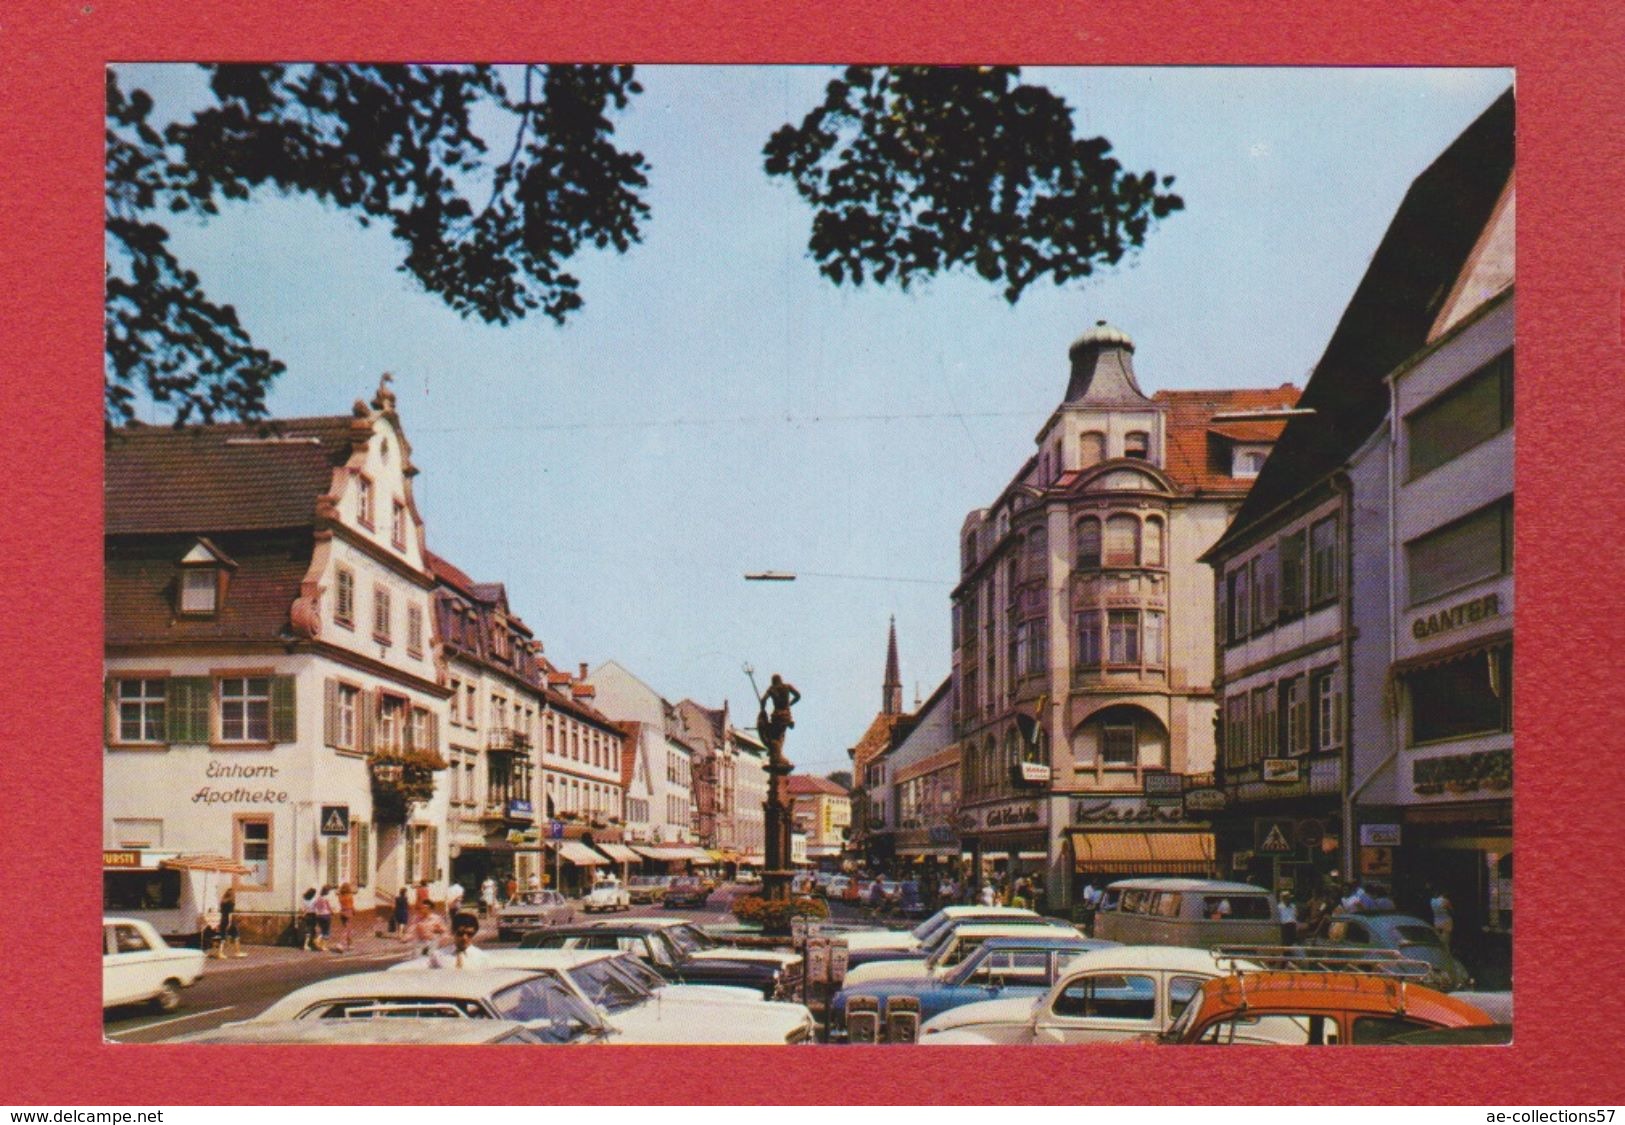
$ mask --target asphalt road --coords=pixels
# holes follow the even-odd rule
[[[283,947],[245,947],[248,957],[241,960],[209,960],[200,981],[184,992],[181,1008],[162,1014],[149,1006],[111,1007],[104,1012],[104,1035],[117,1042],[154,1043],[251,1018],[294,989],[316,981],[345,974],[382,969],[413,954],[411,949],[387,937],[359,935],[354,948],[346,954],[318,953]],[[749,888],[725,886],[714,893],[704,908],[665,909],[659,906],[636,906],[628,913],[608,917],[643,916],[682,917],[704,924],[733,922],[727,903]],[[514,944],[496,941],[494,917],[485,920],[477,945],[498,948]],[[833,916],[836,921],[857,921],[862,912],[846,904],[834,904]],[[577,920],[605,915],[582,915],[578,906]]]

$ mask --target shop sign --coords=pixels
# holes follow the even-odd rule
[[[1360,825],[1360,842],[1362,846],[1381,847],[1398,847],[1401,842],[1401,828],[1399,824],[1383,823],[1370,823]]]
[[[956,831],[949,825],[937,824],[930,827],[927,834],[931,844],[938,845],[951,845],[956,843],[958,838]]]
[[[1512,752],[1508,750],[1492,750],[1422,759],[1415,762],[1413,768],[1413,787],[1416,794],[1431,795],[1446,791],[1459,794],[1482,790],[1503,791],[1511,787],[1512,779]]]
[[[1178,774],[1162,772],[1149,772],[1143,776],[1143,794],[1148,801],[1163,803],[1168,802],[1178,802],[1182,801],[1183,777]]]
[[[288,803],[288,791],[273,784],[226,787],[206,784],[194,792],[191,798],[192,803],[211,804],[240,804],[251,805]],[[263,783],[274,782],[279,778],[281,767],[274,765],[210,761],[205,769],[205,778],[211,780],[233,779],[237,780],[252,779]]]
[[[121,850],[104,850],[104,857],[103,864],[104,868],[142,868],[142,853],[138,850],[119,849]]]
[[[508,810],[511,815],[531,815],[533,812],[533,805],[529,800],[517,799],[510,799],[508,806]]]
[[[1097,824],[1172,824],[1185,822],[1184,809],[1178,805],[1153,805],[1138,796],[1129,798],[1077,799],[1073,807],[1073,825]]]
[[[1301,762],[1295,758],[1265,758],[1262,762],[1262,779],[1266,784],[1288,784],[1301,782]]]
[[[321,805],[320,810],[320,835],[324,837],[348,837],[350,814],[348,805]]]
[[[962,832],[994,831],[1043,827],[1048,825],[1047,805],[1036,800],[1005,803],[964,810],[961,815],[960,826]]]
[[[1223,791],[1215,788],[1201,788],[1186,791],[1183,795],[1184,808],[1189,812],[1222,810],[1226,805],[1226,796]]]
[[[1391,876],[1393,872],[1393,849],[1389,847],[1362,846],[1360,850],[1360,868],[1362,876]]]
[[[1419,640],[1499,615],[1499,600],[1497,594],[1492,593],[1413,620],[1412,635]]]
[[[1052,772],[1051,767],[1043,763],[1033,762],[1021,762],[1018,767],[1021,781],[1028,784],[1048,784],[1052,778]]]

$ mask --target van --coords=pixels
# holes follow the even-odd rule
[[[1094,936],[1129,945],[1160,945],[1208,948],[1231,945],[1277,945],[1282,937],[1272,894],[1262,888],[1243,883],[1185,878],[1136,878],[1111,883],[1095,921]]]

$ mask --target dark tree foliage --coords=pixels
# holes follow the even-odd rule
[[[894,281],[901,287],[952,268],[968,267],[988,281],[1002,282],[1006,299],[1014,304],[1029,285],[1047,276],[1056,284],[1090,275],[1099,263],[1113,264],[1142,243],[1152,222],[1184,207],[1181,197],[1168,191],[1174,177],[1124,171],[1104,138],[1077,139],[1067,102],[1043,87],[1022,84],[1016,67],[946,68],[914,67],[851,67],[828,85],[825,100],[796,126],[780,127],[764,148],[768,174],[789,177],[814,211],[809,247],[822,273],[837,284]]]
[[[640,91],[630,66],[525,66],[522,92],[510,92],[493,67],[316,65],[209,67],[213,104],[159,131],[149,123],[154,102],[143,90],[123,91],[113,70],[107,76],[107,178],[106,413],[110,422],[130,419],[138,392],[174,408],[176,420],[262,417],[266,390],[284,366],[252,342],[231,306],[214,304],[171,251],[164,213],[216,214],[223,200],[245,200],[260,189],[308,195],[353,214],[360,223],[383,222],[405,249],[400,268],[461,314],[504,325],[538,309],[559,323],[582,304],[578,279],[565,270],[567,260],[587,245],[624,251],[641,238],[647,165],[640,153],[617,150],[609,115]],[[493,157],[472,122],[478,112],[493,109],[506,114],[514,132]]]

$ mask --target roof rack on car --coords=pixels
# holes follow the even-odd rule
[[[1433,969],[1426,961],[1405,957],[1397,950],[1349,946],[1225,945],[1213,948],[1212,955],[1221,969],[1239,976],[1260,971],[1280,971],[1310,973],[1338,973],[1382,977],[1403,981],[1425,978]]]

